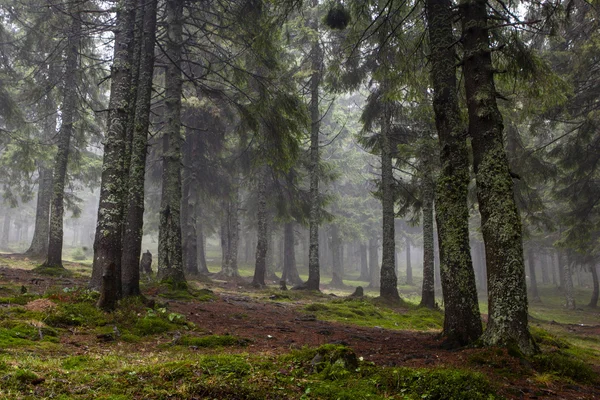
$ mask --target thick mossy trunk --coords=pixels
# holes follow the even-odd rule
[[[150,124],[150,113],[154,64],[154,48],[156,33],[157,0],[146,0],[144,4],[144,17],[139,70],[137,86],[137,94],[129,170],[127,201],[125,205],[126,209],[126,217],[123,230],[121,267],[122,279],[122,296],[136,296],[140,294],[139,279],[140,281],[139,262],[140,254],[142,250],[144,203],[144,190],[147,148],[148,144],[148,131]]]
[[[331,287],[339,288],[344,287],[343,278],[343,267],[341,251],[342,246],[339,231],[339,226],[335,223],[331,225],[331,240],[332,262],[332,279],[330,283]]]
[[[423,189],[422,230],[423,228],[423,273],[422,296],[420,305],[429,308],[435,308],[434,268],[434,233],[433,214],[434,186],[430,176],[426,176],[422,185]]]
[[[281,280],[286,282],[292,285],[296,285],[302,283],[301,279],[298,272],[296,263],[295,252],[294,223],[290,221],[285,223],[284,228],[284,255],[283,272]]]
[[[390,138],[391,112],[391,106],[386,104],[381,126],[381,168],[382,212],[382,259],[380,277],[380,296],[386,300],[395,301],[399,301],[400,298],[397,287],[397,278],[395,270],[395,232],[394,189],[395,184],[393,175],[392,152],[392,147]]]
[[[168,147],[163,157],[163,177],[159,232],[158,261],[158,277],[163,281],[168,281],[175,287],[185,286],[186,282],[183,269],[180,205],[182,195],[181,158],[181,104],[182,88],[181,65],[182,56],[183,0],[166,0],[166,19],[167,27],[166,32],[165,55],[168,60],[165,76],[166,89],[165,102],[165,119],[164,134],[167,139]]]
[[[599,295],[599,281],[598,277],[597,266],[593,263],[588,266],[592,275],[593,287],[593,291],[588,307],[593,308],[597,308]]]
[[[267,239],[268,229],[266,198],[267,196],[266,191],[268,175],[268,168],[264,165],[258,184],[258,199],[257,222],[257,244],[256,251],[255,268],[252,285],[256,287],[265,287],[265,278],[267,266],[268,238]]]
[[[426,0],[427,17],[431,47],[431,74],[434,91],[433,105],[440,146],[440,157],[441,167],[436,190],[436,215],[439,245],[440,272],[445,314],[443,333],[449,343],[460,346],[468,345],[480,337],[482,330],[474,272],[470,253],[468,220],[469,216],[467,200],[469,179],[469,164],[464,127],[460,114],[457,93],[455,41],[452,25],[452,4],[450,0]]]
[[[483,237],[485,242],[488,279],[489,319],[482,341],[487,345],[516,345],[524,354],[532,354],[538,350],[528,329],[528,305],[520,217],[514,200],[513,185],[503,141],[503,120],[497,105],[488,26],[487,4],[485,0],[465,0],[461,3],[464,56],[464,72],[469,121],[469,134],[472,141],[474,169],[477,183],[477,193]]]
[[[311,57],[311,66],[313,71],[310,82],[311,99],[310,103],[311,123],[309,175],[310,173],[310,200],[309,223],[309,274],[307,282],[304,285],[307,290],[320,290],[319,238],[320,211],[319,188],[319,165],[320,161],[319,148],[320,115],[319,108],[319,88],[321,80],[322,58],[322,50],[317,40],[313,45]],[[319,28],[316,20],[313,24],[316,31]]]
[[[529,272],[530,283],[529,287],[530,297],[533,302],[541,302],[538,290],[536,273],[535,264],[535,255],[532,248],[528,248],[527,251],[529,268]]]
[[[131,73],[133,34],[136,0],[122,0],[119,4],[119,10],[117,14],[117,27],[115,37],[113,64],[111,68],[111,91],[109,105],[107,129],[104,145],[104,155],[97,223],[94,244],[94,261],[90,286],[97,289],[108,288],[117,290],[117,297],[121,292],[121,280],[122,234],[123,224],[124,202],[129,178],[125,171],[126,129],[128,125],[129,113],[129,103],[131,89]],[[113,284],[105,284],[105,275],[117,281]],[[104,274],[109,266],[115,269],[115,274]],[[111,299],[114,294],[103,294],[102,298]],[[99,303],[99,307],[106,309],[106,305]]]
[[[73,4],[69,10],[72,17],[72,23],[69,31],[66,51],[66,61],[63,88],[63,100],[61,114],[61,126],[58,136],[57,151],[53,173],[52,190],[52,198],[50,208],[50,215],[47,258],[44,265],[52,267],[62,267],[63,231],[64,199],[64,191],[66,182],[70,143],[77,112],[76,108],[77,100],[77,73],[81,32],[81,22],[77,4]]]
[[[31,258],[42,258],[46,256],[48,251],[49,228],[50,208],[50,201],[52,197],[53,181],[53,174],[52,169],[41,166],[39,169],[37,202],[36,207],[36,215],[34,232],[31,244],[25,254]]]

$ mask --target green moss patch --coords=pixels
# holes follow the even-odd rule
[[[326,320],[350,323],[354,325],[365,326],[371,327],[376,326],[389,329],[420,330],[437,330],[442,328],[443,324],[443,315],[440,311],[421,308],[412,307],[398,311],[381,305],[375,304],[371,300],[365,299],[342,299],[319,303],[313,303],[305,307],[304,310],[315,314],[319,319]]]

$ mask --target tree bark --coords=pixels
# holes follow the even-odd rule
[[[593,287],[593,291],[588,307],[593,308],[597,308],[598,301],[599,295],[599,282],[597,269],[597,265],[596,265],[592,263],[590,265],[589,263],[589,268],[592,275]]]
[[[343,268],[341,252],[341,242],[339,234],[339,226],[335,223],[331,225],[332,238],[331,239],[332,263],[332,279],[329,286],[337,288],[344,287],[343,278]]]
[[[378,245],[378,239],[369,239],[369,260],[370,282],[370,287],[375,288],[379,287],[380,283],[380,270],[379,266]]]
[[[435,308],[434,266],[434,247],[433,202],[435,194],[433,183],[430,176],[426,176],[423,185],[423,208],[422,212],[423,246],[423,275],[422,296],[420,305],[429,308]]]
[[[529,268],[530,276],[530,283],[529,288],[531,297],[533,302],[541,302],[538,290],[536,273],[535,266],[535,256],[532,248],[528,248],[527,251]]]
[[[237,262],[238,258],[239,230],[239,182],[235,172],[232,181],[232,189],[230,193],[230,198],[228,202],[227,217],[226,221],[227,225],[227,236],[226,238],[227,242],[226,265],[224,273],[229,277],[238,277],[239,275]]]
[[[515,344],[524,354],[532,354],[538,350],[528,328],[528,305],[520,217],[514,199],[513,184],[503,140],[503,120],[497,105],[489,37],[487,6],[486,0],[464,0],[461,4],[464,53],[464,73],[471,142],[483,238],[485,243],[488,278],[489,317],[487,327],[482,339],[486,345],[506,345]]]
[[[121,268],[122,278],[122,296],[135,296],[140,294],[139,280],[140,276],[138,265],[142,248],[144,204],[145,174],[148,139],[148,132],[150,124],[150,113],[152,90],[152,81],[154,69],[154,50],[156,30],[157,0],[144,0],[144,14],[140,61],[139,79],[137,83],[137,95],[129,171],[127,200],[126,205],[126,218],[123,231]]]
[[[574,310],[576,307],[576,305],[573,293],[573,285],[572,276],[571,261],[569,256],[564,254],[564,251],[559,251],[558,255],[559,259],[559,269],[561,272],[562,289],[563,289],[565,297],[565,307],[570,310]]]
[[[52,196],[53,180],[52,169],[48,168],[44,166],[40,166],[39,170],[38,185],[38,191],[36,209],[36,215],[34,233],[31,244],[25,254],[31,258],[37,258],[46,257],[48,250],[49,228],[50,206],[50,201]]]
[[[320,209],[319,190],[319,165],[320,161],[319,148],[320,115],[319,106],[319,88],[321,80],[322,58],[322,51],[318,39],[313,44],[311,58],[311,62],[312,74],[310,82],[310,87],[311,99],[310,104],[311,124],[310,147],[310,162],[309,166],[310,184],[309,238],[309,262],[308,269],[309,274],[307,282],[305,284],[305,289],[320,291],[319,240]],[[315,17],[312,28],[318,32],[318,19]]]
[[[406,282],[407,285],[413,285],[412,263],[411,262],[411,241],[410,239],[407,235],[405,239],[406,241],[406,271],[407,275]]]
[[[11,214],[9,210],[6,210],[5,213],[3,223],[2,235],[0,239],[0,248],[9,250],[10,229],[11,223]]]
[[[124,202],[128,181],[128,177],[125,172],[125,153],[126,131],[129,115],[129,102],[131,89],[131,71],[133,32],[133,27],[135,19],[135,0],[121,0],[119,4],[115,34],[115,40],[113,62],[111,69],[111,90],[108,115],[107,132],[105,140],[103,165],[97,223],[94,244],[94,260],[90,287],[98,289],[105,288],[114,289],[121,293],[121,268],[122,246],[121,240],[123,225]],[[104,284],[105,276],[118,281],[113,284]],[[115,273],[106,275],[106,270],[110,266],[115,268]],[[112,294],[100,296],[108,299],[112,298]],[[101,309],[111,305],[98,304]]]
[[[64,190],[66,182],[70,142],[73,132],[73,127],[77,113],[76,109],[77,95],[77,71],[79,55],[79,46],[81,34],[81,25],[80,14],[76,3],[69,7],[72,20],[67,39],[65,74],[63,78],[64,85],[63,101],[61,113],[61,126],[58,136],[58,145],[53,174],[52,200],[51,200],[47,258],[43,265],[62,268],[63,230],[64,202]]]
[[[198,258],[199,274],[208,275],[209,271],[207,267],[205,247],[205,242],[203,226],[202,221],[202,216],[198,214],[201,212],[198,209],[196,217],[197,246],[198,250]]]
[[[393,173],[392,154],[392,147],[390,139],[391,121],[391,105],[386,102],[384,105],[384,114],[382,118],[381,131],[381,161],[382,215],[382,260],[380,276],[380,296],[385,299],[395,302],[401,300],[397,288],[397,278],[395,270],[395,236],[394,187],[395,185]]]
[[[445,314],[443,334],[448,343],[463,346],[471,343],[480,337],[482,330],[474,272],[470,253],[468,220],[469,214],[467,201],[468,185],[470,180],[468,154],[464,129],[460,114],[457,94],[455,41],[452,24],[452,4],[450,0],[427,0],[426,4],[431,50],[431,75],[434,91],[433,105],[440,146],[440,154],[441,168],[436,191],[436,215],[439,245],[440,272]]]
[[[296,285],[302,283],[302,281],[299,275],[296,263],[295,254],[294,223],[291,221],[285,223],[284,228],[284,258],[283,271],[281,280],[286,282],[292,285]]]
[[[359,245],[360,261],[360,273],[359,280],[364,281],[370,281],[368,261],[367,258],[367,245],[364,243],[360,243]]]
[[[183,259],[185,272],[190,275],[198,275],[198,249],[197,228],[198,196],[198,184],[192,171],[194,159],[198,156],[196,153],[198,148],[197,141],[199,140],[198,135],[188,129],[186,132],[186,145],[184,151],[183,191],[182,196],[181,217],[183,248]]]
[[[180,209],[182,193],[181,174],[181,111],[182,79],[181,75],[183,15],[183,0],[166,0],[166,20],[167,26],[166,33],[165,54],[168,61],[166,69],[165,121],[164,134],[167,139],[168,147],[163,160],[163,177],[159,232],[158,261],[158,277],[163,281],[168,281],[175,287],[187,286],[183,270]]]
[[[259,181],[258,194],[257,227],[257,242],[256,253],[255,270],[252,285],[256,287],[265,287],[265,281],[268,246],[267,229],[266,191],[268,176],[268,168],[263,165]]]

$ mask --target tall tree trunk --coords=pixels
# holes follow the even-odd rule
[[[461,3],[464,52],[464,73],[469,122],[469,134],[472,140],[474,169],[477,183],[477,194],[481,219],[482,232],[485,243],[488,280],[489,319],[482,341],[488,345],[505,345],[516,344],[523,353],[532,354],[538,350],[528,328],[528,305],[520,217],[514,200],[513,185],[503,141],[503,120],[497,105],[489,38],[486,0],[465,0]]]
[[[423,184],[423,209],[422,213],[423,239],[423,275],[422,296],[420,305],[429,308],[435,308],[434,268],[434,241],[433,210],[433,202],[435,194],[433,183],[430,176],[425,176]]]
[[[198,259],[198,266],[199,268],[198,273],[204,275],[208,275],[209,271],[207,267],[205,247],[205,240],[201,214],[199,209],[196,215],[196,229],[197,237]]]
[[[40,258],[45,256],[48,251],[49,225],[50,209],[50,202],[52,194],[53,182],[52,169],[48,168],[44,166],[40,166],[39,170],[38,185],[38,191],[36,209],[35,229],[31,244],[29,248],[25,253],[28,257],[35,258]]]
[[[227,222],[228,216],[228,204],[226,200],[221,200],[221,211],[222,213],[220,221],[220,231],[221,254],[221,269],[220,274],[226,274],[228,251],[229,253],[227,236],[229,235],[227,231],[229,227]]]
[[[341,250],[341,242],[339,234],[339,226],[335,223],[331,225],[332,239],[331,238],[332,261],[332,279],[329,286],[338,288],[344,286],[343,279],[343,268]]]
[[[227,234],[226,238],[227,242],[226,265],[224,273],[229,277],[239,277],[237,258],[238,260],[239,228],[239,185],[237,176],[234,176],[232,180],[232,189],[230,193],[230,198],[228,202],[227,217],[226,221],[227,225]]]
[[[360,261],[360,273],[359,280],[364,281],[370,281],[368,261],[367,258],[367,246],[366,244],[361,242],[359,245]]]
[[[107,290],[115,289],[117,293],[106,293],[101,288],[101,300],[99,307],[106,309],[113,307],[117,298],[121,292],[121,276],[122,238],[124,203],[129,177],[125,173],[125,156],[126,129],[128,124],[129,112],[128,100],[130,100],[131,87],[133,31],[136,0],[121,0],[119,4],[115,34],[113,64],[111,68],[111,90],[108,115],[107,132],[105,140],[103,165],[97,223],[94,244],[94,260],[90,287],[98,289],[103,287]],[[107,282],[112,278],[116,282]]]
[[[144,14],[140,61],[137,88],[137,94],[129,170],[128,189],[126,207],[126,219],[124,223],[122,245],[123,252],[121,261],[122,275],[122,296],[135,296],[140,294],[139,282],[140,276],[139,270],[140,254],[142,250],[144,203],[144,190],[146,161],[152,90],[152,81],[154,69],[154,50],[156,30],[157,0],[144,0]]]
[[[198,275],[198,249],[197,228],[198,196],[198,186],[191,171],[194,154],[196,147],[195,142],[198,138],[193,133],[188,132],[187,139],[188,143],[184,153],[184,174],[183,183],[184,187],[182,197],[182,219],[183,255],[184,269],[187,274],[192,275]]]
[[[411,241],[410,239],[407,235],[405,239],[406,241],[406,271],[407,275],[406,282],[407,285],[413,285],[412,263],[411,262]]]
[[[3,249],[9,249],[10,230],[12,216],[10,211],[6,209],[4,216],[3,224],[2,235],[0,239],[0,248]]]
[[[564,250],[559,253],[559,266],[563,267],[558,269],[560,269],[562,273],[563,288],[565,296],[565,307],[570,310],[574,310],[576,307],[573,290],[572,271],[572,261],[569,253],[565,254]]]
[[[380,281],[380,270],[379,266],[378,245],[378,239],[369,239],[369,260],[370,282],[370,287],[375,288],[379,287]]]
[[[541,261],[540,266],[542,274],[542,283],[545,285],[549,283],[550,281],[548,270],[549,265],[545,261],[544,263],[545,258],[547,261],[547,257],[546,254],[542,253],[541,255],[540,253]]]
[[[541,302],[538,290],[537,284],[537,280],[535,266],[535,255],[532,248],[528,248],[527,251],[529,268],[530,276],[530,294],[533,302]]]
[[[265,281],[268,246],[267,227],[266,190],[268,177],[268,168],[264,166],[259,180],[258,195],[257,226],[257,239],[256,256],[254,276],[253,278],[252,285],[256,287],[265,287]]]
[[[599,293],[599,282],[597,269],[597,265],[593,263],[590,263],[589,266],[590,271],[592,275],[593,287],[593,291],[590,302],[589,301],[588,307],[592,308],[596,308],[598,303]]]
[[[381,162],[382,214],[382,260],[380,276],[380,296],[386,300],[395,301],[399,301],[400,298],[397,287],[397,278],[395,270],[395,236],[394,187],[395,185],[393,173],[392,154],[392,147],[390,138],[391,130],[391,105],[386,102],[384,106],[384,112],[381,130]]]
[[[297,269],[295,256],[294,223],[291,221],[285,223],[284,228],[284,257],[283,272],[281,280],[288,282],[292,285],[296,285],[302,282]]]
[[[322,50],[318,40],[315,40],[312,47],[311,62],[312,74],[310,82],[311,101],[310,102],[311,125],[310,146],[310,162],[309,166],[310,184],[309,238],[309,262],[308,269],[309,274],[307,282],[305,284],[305,288],[309,290],[320,290],[319,242],[319,225],[320,221],[319,214],[320,205],[319,194],[319,165],[320,161],[319,148],[320,115],[319,108],[319,88],[321,80],[322,60]],[[318,32],[318,20],[316,16],[312,28]]]
[[[72,20],[68,35],[66,53],[66,62],[63,80],[64,84],[63,102],[61,113],[61,126],[58,136],[58,145],[53,174],[53,182],[48,241],[48,251],[45,266],[62,267],[63,231],[64,201],[64,190],[66,182],[70,142],[76,117],[77,87],[77,75],[79,48],[81,33],[81,19],[77,4],[72,4],[69,9]]]
[[[166,85],[165,106],[165,121],[164,134],[167,138],[168,148],[163,160],[163,177],[159,232],[158,261],[158,278],[164,281],[169,281],[175,286],[185,286],[186,282],[183,270],[180,209],[182,192],[181,178],[181,105],[182,87],[181,66],[183,37],[182,39],[183,17],[183,0],[166,0],[166,20],[167,24],[165,50],[167,61],[165,81]]]
[[[426,4],[431,50],[431,75],[434,91],[433,105],[440,146],[440,154],[441,168],[436,191],[436,215],[439,245],[440,270],[445,316],[443,333],[448,342],[461,346],[471,343],[480,337],[482,330],[474,272],[470,253],[468,220],[469,214],[467,201],[468,185],[470,180],[468,154],[464,129],[460,114],[457,94],[455,41],[452,24],[453,17],[451,0],[427,0]]]

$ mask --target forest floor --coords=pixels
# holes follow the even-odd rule
[[[410,398],[453,399],[500,398],[531,399],[600,399],[600,317],[596,310],[578,310],[580,323],[565,323],[552,319],[532,318],[532,331],[543,351],[540,356],[526,357],[506,349],[488,348],[445,349],[439,334],[443,320],[442,312],[420,308],[409,303],[398,305],[383,304],[373,297],[355,298],[339,295],[278,290],[276,286],[262,290],[252,289],[243,278],[235,281],[190,281],[188,290],[174,290],[154,282],[146,282],[143,287],[144,296],[154,304],[134,300],[122,303],[117,312],[108,315],[93,307],[97,294],[85,289],[90,268],[82,264],[68,263],[69,276],[42,275],[31,269],[36,263],[18,255],[0,255],[0,398],[108,398],[112,399],[147,398],[313,399]],[[547,309],[540,309],[539,315],[551,315]]]

